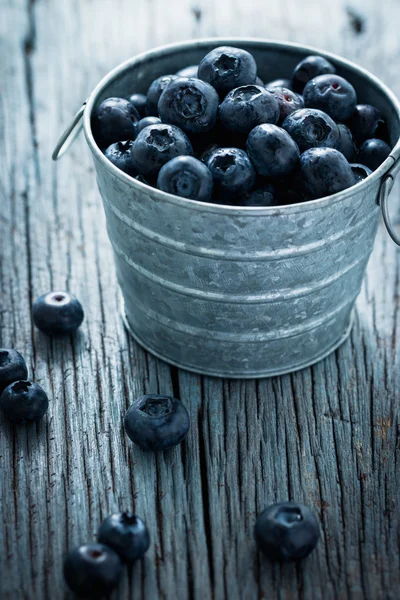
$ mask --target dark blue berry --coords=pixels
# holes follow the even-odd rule
[[[158,105],[158,110],[160,117],[163,121],[177,126],[187,133],[192,134],[199,134],[207,132],[214,128],[216,123],[219,101],[219,96],[213,87],[200,79],[179,77],[169,84],[165,89],[160,98]]]
[[[109,515],[101,524],[98,530],[97,537],[98,542],[112,548],[124,561],[131,562],[143,557],[150,545],[150,538],[148,529],[145,523],[138,517],[131,513],[125,512]]]
[[[92,122],[93,133],[98,144],[102,147],[107,147],[111,144],[123,140],[133,140],[135,137],[135,127],[140,118],[139,114],[135,107],[126,99],[115,97],[104,99],[94,111]]]
[[[137,135],[146,127],[153,125],[161,124],[162,122],[160,118],[152,116],[148,116],[150,117],[145,117],[143,118],[137,123],[136,128],[136,133]]]
[[[48,335],[58,335],[74,333],[80,326],[84,318],[84,312],[81,304],[76,297],[69,293],[64,291],[54,291],[41,296],[33,303],[33,319],[36,326],[39,330]]]
[[[160,170],[157,181],[157,187],[163,191],[172,194],[182,197],[205,202],[211,201],[213,190],[213,178],[211,173],[207,166],[194,157],[188,156],[181,156],[173,159],[164,165]]]
[[[339,132],[336,123],[325,112],[315,109],[304,108],[294,112],[286,118],[281,126],[288,132],[298,145],[301,152],[314,147],[336,147],[339,137]]]
[[[327,113],[336,121],[344,121],[350,117],[355,109],[357,101],[357,96],[354,88],[345,78],[332,74],[318,76],[309,81],[305,87],[303,93],[304,103],[306,107],[319,109]]]
[[[243,150],[235,148],[219,148],[210,155],[207,161],[207,165],[213,175],[215,190],[215,197],[220,200],[232,200],[245,194],[251,190],[254,186],[256,173],[253,166],[248,156]]]
[[[384,141],[380,139],[372,138],[364,141],[360,148],[358,158],[359,162],[367,166],[373,171],[377,169],[384,161],[389,156],[391,149],[389,145]]]
[[[339,136],[336,148],[338,150],[344,155],[349,162],[351,162],[357,153],[357,148],[354,142],[352,134],[350,129],[346,125],[339,123],[337,125],[339,132]]]
[[[235,89],[229,92],[219,107],[219,119],[224,128],[230,131],[247,134],[257,125],[264,123],[277,123],[279,116],[279,104],[273,93],[261,86],[253,85],[246,85]]]
[[[370,175],[372,174],[372,170],[370,169],[366,166],[362,164],[357,163],[353,163],[351,164],[350,165],[352,170],[356,178],[357,182],[357,183],[364,180],[365,179]]]
[[[27,378],[28,372],[25,360],[19,352],[13,349],[0,348],[0,393],[10,384],[18,380],[22,380]]]
[[[350,165],[344,156],[337,150],[330,148],[312,148],[303,153],[300,157],[300,161],[301,175],[304,187],[313,199],[331,195],[350,187],[357,182]]]
[[[348,120],[347,123],[352,132],[353,136],[357,143],[361,143],[367,139],[376,138],[381,138],[386,140],[387,136],[387,125],[380,111],[372,105],[366,104],[358,104],[353,113]]]
[[[257,74],[257,67],[254,58],[249,52],[237,48],[224,46],[216,48],[211,51],[204,57],[199,66],[198,73],[198,77],[213,86],[217,91],[226,93],[235,88],[241,86],[255,83]]]
[[[105,157],[117,167],[121,170],[130,175],[134,175],[134,168],[133,170],[131,151],[132,149],[133,141],[131,140],[116,142],[108,147],[105,151]]]
[[[304,108],[304,102],[302,97],[298,94],[292,91],[288,88],[280,87],[272,87],[271,90],[272,94],[274,95],[278,102],[280,113],[278,122],[281,123],[285,120],[285,118],[295,111]]]
[[[132,158],[134,167],[138,173],[144,176],[155,177],[163,165],[176,156],[187,155],[193,155],[193,150],[190,141],[182,130],[172,125],[163,124],[149,126],[142,130],[138,135],[132,149]]]
[[[192,65],[179,70],[176,74],[176,76],[181,77],[186,77],[193,78],[191,77],[197,78],[198,76],[198,65]]]
[[[292,87],[291,80],[287,78],[282,78],[284,79],[276,79],[269,82],[264,85],[268,89],[279,88],[283,88],[287,89],[292,90]]]
[[[307,506],[292,502],[286,502],[268,506],[257,518],[254,531],[257,544],[260,550],[271,560],[299,560],[305,558],[315,549],[320,537],[320,530],[317,518]]]
[[[0,398],[0,408],[6,416],[14,423],[26,423],[39,420],[44,416],[48,408],[48,399],[47,395],[40,385],[27,380],[21,380],[10,384],[3,391]]]
[[[131,95],[128,99],[131,104],[135,107],[139,114],[142,119],[146,116],[146,109],[147,99],[146,95],[138,93],[136,93]]]
[[[261,207],[276,206],[280,204],[277,198],[276,191],[275,187],[271,184],[265,184],[264,186],[257,188],[238,199],[237,203],[239,206],[250,207]]]
[[[124,421],[125,430],[129,438],[136,444],[144,450],[151,451],[163,451],[180,444],[187,435],[190,427],[190,417],[184,405],[178,400],[172,397],[164,396],[154,394],[139,397],[131,406],[126,413]]]
[[[292,75],[292,86],[294,91],[298,93],[302,93],[305,86],[310,80],[320,75],[327,74],[332,74],[336,73],[335,66],[326,59],[321,56],[315,55],[310,55],[298,63]]]
[[[175,75],[165,75],[156,79],[151,85],[148,90],[147,97],[147,103],[146,107],[148,116],[158,116],[158,103],[161,96],[164,90],[173,80],[178,77]]]
[[[300,154],[297,144],[285,130],[275,125],[269,124],[264,124],[256,127],[250,132],[247,142],[247,152],[257,171],[261,175],[275,178],[290,175],[297,165]]]
[[[111,548],[105,545],[98,543],[92,543],[78,547],[69,553],[64,563],[64,577],[66,582],[69,587],[77,596],[94,599],[102,598],[109,595],[117,585],[122,575],[122,563],[120,558],[116,552]]]

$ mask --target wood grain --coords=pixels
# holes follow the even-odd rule
[[[130,56],[158,44],[192,37],[218,35],[254,35],[309,43],[342,54],[368,67],[400,94],[398,25],[400,6],[397,0],[307,1],[307,8],[294,0],[275,3],[201,0],[197,1],[117,0],[5,0],[1,1],[0,121],[0,345],[15,347],[25,355],[32,375],[48,392],[52,402],[46,420],[35,426],[15,428],[0,420],[0,492],[2,515],[0,534],[0,599],[31,600],[70,598],[63,584],[62,563],[68,548],[94,538],[100,520],[114,510],[132,508],[147,521],[153,540],[146,558],[125,577],[115,598],[150,599],[349,599],[397,600],[400,587],[399,471],[400,467],[399,374],[399,253],[384,231],[380,231],[359,302],[357,321],[350,340],[330,358],[295,375],[259,381],[221,381],[176,370],[151,357],[127,337],[118,314],[118,297],[111,251],[90,155],[81,138],[61,163],[51,164],[50,153],[61,130],[100,78],[113,66]],[[256,514],[268,503],[289,498],[313,505],[321,520],[322,538],[318,550],[301,565],[271,565],[256,553],[252,533]],[[192,418],[191,434],[182,446],[157,457],[142,453],[126,441],[121,423],[125,409],[137,395],[148,392],[174,393],[186,403]],[[65,287],[76,293],[85,306],[86,318],[79,336],[52,342],[33,329],[30,314],[31,300],[46,290]]]

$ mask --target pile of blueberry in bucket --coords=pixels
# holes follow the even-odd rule
[[[336,73],[335,66],[321,56],[308,56],[297,65],[290,79],[280,79],[264,84],[257,74],[255,58],[246,50],[230,47],[219,47],[208,53],[198,65],[187,67],[175,74],[167,74],[155,80],[148,89],[147,96],[135,93],[127,99],[114,97],[105,99],[97,106],[92,119],[92,128],[97,143],[111,162],[124,172],[142,182],[168,193],[199,201],[240,206],[280,206],[328,196],[352,186],[369,176],[389,156],[390,150],[387,126],[379,110],[370,104],[358,104],[357,94],[351,83]]]

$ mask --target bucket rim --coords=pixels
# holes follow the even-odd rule
[[[95,142],[91,126],[91,116],[94,105],[104,89],[125,72],[134,66],[147,61],[156,59],[166,53],[177,53],[189,48],[199,48],[211,45],[238,45],[242,44],[261,49],[268,49],[293,50],[303,54],[318,54],[340,66],[354,72],[368,80],[383,92],[394,108],[400,123],[400,102],[390,88],[371,72],[353,62],[333,53],[312,46],[289,42],[264,38],[244,37],[219,37],[201,38],[162,45],[134,56],[122,62],[104,76],[92,91],[86,103],[83,116],[83,126],[86,140],[93,155],[106,169],[116,177],[140,192],[150,195],[157,200],[195,210],[199,209],[204,212],[238,216],[254,216],[287,214],[310,211],[322,206],[334,204],[360,192],[365,191],[379,181],[393,166],[400,158],[400,136],[386,160],[366,179],[349,188],[332,195],[288,205],[264,207],[247,207],[203,202],[180,197],[167,193],[136,180],[119,169],[108,160]]]

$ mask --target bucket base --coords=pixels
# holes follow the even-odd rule
[[[319,362],[328,356],[344,343],[350,334],[354,323],[355,308],[351,313],[348,325],[343,333],[337,341],[333,344],[320,356],[314,360],[298,364],[294,368],[278,370],[268,370],[261,372],[255,372],[237,373],[228,371],[226,372],[221,372],[210,370],[202,370],[193,365],[176,362],[163,355],[155,350],[143,341],[132,329],[127,319],[125,311],[125,307],[123,299],[121,297],[121,314],[125,328],[138,344],[153,355],[167,363],[187,371],[202,375],[221,378],[244,379],[257,379],[278,376],[298,371],[313,365]]]

